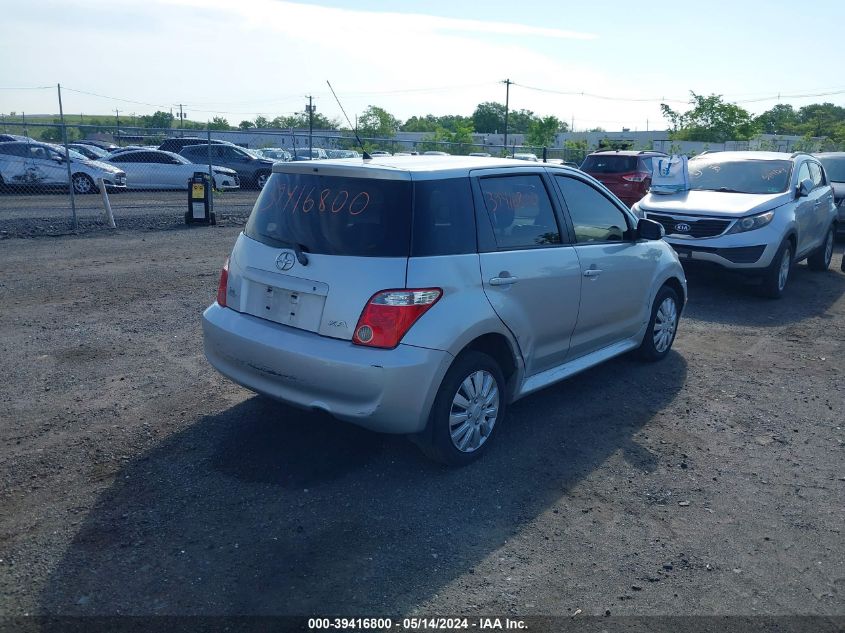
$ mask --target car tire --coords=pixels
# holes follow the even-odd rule
[[[92,178],[86,174],[82,173],[77,173],[72,175],[71,180],[73,184],[73,189],[75,194],[83,195],[97,193],[99,192],[98,188]]]
[[[788,239],[782,243],[774,257],[772,263],[762,276],[760,288],[760,293],[765,297],[773,299],[781,298],[786,288],[794,261],[794,252],[792,242]]]
[[[428,457],[451,466],[464,466],[478,459],[488,447],[493,436],[505,417],[507,410],[507,398],[506,383],[501,369],[494,359],[486,354],[471,350],[460,354],[443,378],[430,413],[426,431],[413,439]],[[491,420],[490,411],[494,407],[495,412]],[[485,407],[485,400],[489,402],[489,406]]]
[[[262,190],[266,183],[270,175],[270,173],[266,171],[262,171],[255,174],[255,185],[258,190]]]
[[[677,332],[681,311],[680,300],[675,290],[665,284],[658,292],[653,304],[647,329],[637,353],[642,360],[653,362],[663,359],[670,351]]]
[[[808,257],[807,262],[809,269],[816,271],[824,271],[828,270],[831,262],[833,253],[835,236],[835,227],[831,225],[821,246]]]

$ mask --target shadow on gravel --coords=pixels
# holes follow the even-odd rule
[[[845,274],[839,272],[842,248],[838,245],[830,269],[825,272],[811,271],[805,263],[794,266],[784,296],[776,301],[758,295],[758,281],[709,267],[689,267],[685,269],[688,285],[689,301],[684,314],[697,320],[743,326],[783,326],[813,317],[833,318],[824,316],[845,292]]]
[[[630,358],[617,359],[515,404],[488,455],[465,469],[448,469],[428,461],[404,438],[370,433],[317,414],[301,412],[257,396],[219,414],[203,418],[134,461],[118,473],[112,487],[101,496],[53,572],[41,600],[42,613],[73,615],[148,614],[290,614],[397,615],[431,598],[456,577],[470,572],[537,516],[568,496],[570,488],[618,451],[634,468],[651,471],[657,458],[632,437],[674,399],[685,383],[686,360],[673,351],[662,363],[644,364]],[[558,504],[558,519],[563,530],[578,505]]]

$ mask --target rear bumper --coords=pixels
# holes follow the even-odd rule
[[[223,375],[246,388],[301,408],[323,410],[335,417],[375,431],[408,434],[424,430],[435,394],[452,360],[447,352],[403,345],[389,351],[353,345],[350,341],[334,339],[242,314],[214,303],[203,313],[204,352],[209,362]]]

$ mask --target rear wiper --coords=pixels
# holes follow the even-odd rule
[[[308,265],[309,260],[305,253],[306,247],[300,243],[271,237],[271,239],[279,245],[285,248],[289,248],[293,250],[299,263],[303,266]]]
[[[298,261],[302,266],[307,266],[309,261],[304,251],[304,245],[297,242],[291,242],[294,251]]]

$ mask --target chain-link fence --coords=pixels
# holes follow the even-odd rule
[[[213,208],[219,222],[244,222],[276,161],[302,160],[361,156],[362,148],[374,154],[438,154],[498,156],[581,164],[585,150],[450,142],[434,139],[362,138],[363,148],[350,132],[332,131],[273,130],[162,129],[104,125],[31,123],[3,120],[0,135],[0,236],[51,234],[106,225],[105,207],[110,205],[118,226],[160,227],[183,221],[189,181],[195,172],[209,173],[214,182]]]

